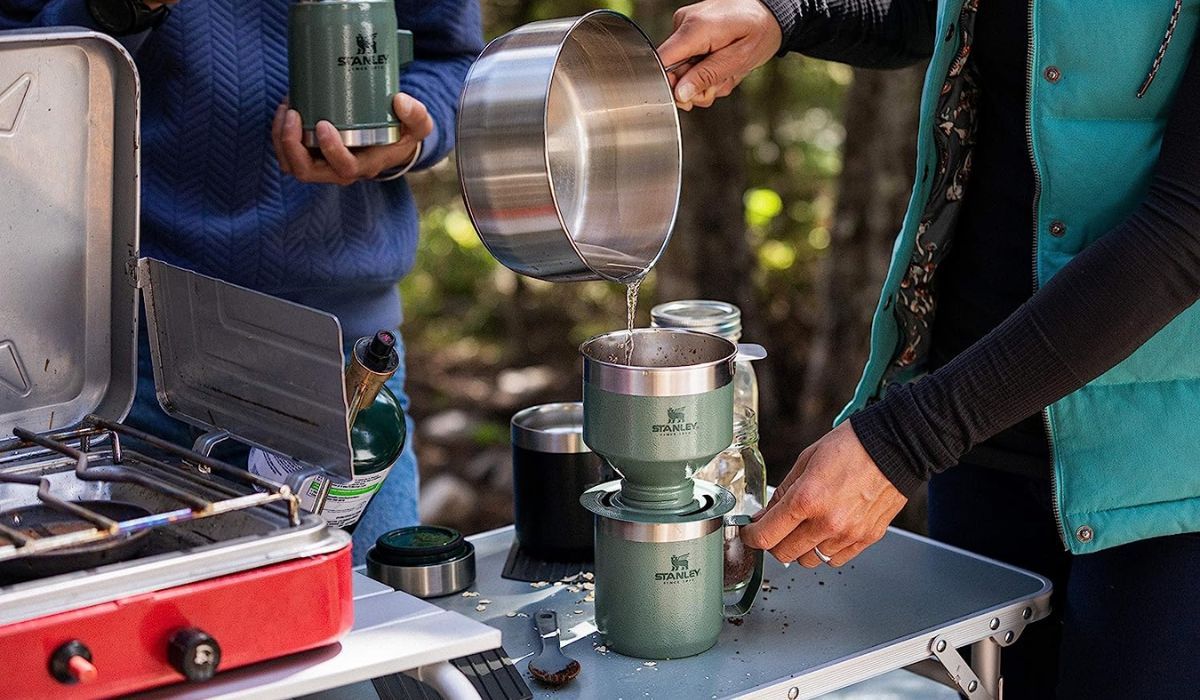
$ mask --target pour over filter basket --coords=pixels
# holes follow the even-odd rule
[[[621,497],[623,502],[650,510],[682,510],[693,504],[692,475],[732,443],[732,382],[737,346],[728,340],[708,334],[678,329],[635,329],[631,362],[625,363],[629,333],[617,331],[592,338],[580,346],[584,361],[584,441],[597,453],[604,457],[623,478]]]

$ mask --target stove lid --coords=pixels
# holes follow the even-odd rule
[[[91,412],[112,421],[125,418],[136,390],[137,304],[139,286],[144,289],[159,400],[170,415],[206,430],[225,430],[240,439],[326,471],[337,482],[353,477],[342,363],[340,326],[333,316],[145,258],[139,263],[139,82],[131,56],[114,40],[91,31],[41,30],[0,32],[0,437],[18,425],[38,432],[78,425]]]
[[[341,482],[353,477],[343,365],[341,328],[336,316],[202,275],[149,257],[139,261],[139,277],[143,290],[158,401],[169,415],[204,430],[225,430],[240,440],[321,469]]]
[[[0,434],[9,434],[15,424],[42,431],[78,424],[88,412],[119,420],[129,411],[136,384],[136,261],[138,245],[138,80],[131,58],[119,44],[103,35],[75,30],[0,32]]]

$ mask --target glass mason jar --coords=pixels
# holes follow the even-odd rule
[[[730,491],[735,496],[735,505],[730,515],[754,515],[766,504],[766,465],[759,449],[759,438],[757,417],[753,411],[744,406],[734,405],[734,436],[732,445],[697,473],[696,477],[716,484]],[[725,543],[725,589],[729,591],[741,589],[749,580],[753,567],[753,555],[741,545],[740,539],[735,538]]]
[[[651,309],[652,328],[679,328],[714,334],[738,344],[742,333],[741,311],[737,306],[724,302],[709,300],[681,300],[657,305]],[[758,383],[752,363],[746,359],[735,363],[734,390],[734,403],[747,408],[754,413],[758,413]]]

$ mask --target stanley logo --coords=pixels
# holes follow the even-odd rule
[[[685,553],[680,555],[670,555],[671,570],[668,572],[660,572],[655,574],[655,580],[660,582],[673,583],[686,581],[697,578],[700,573],[700,569],[691,569],[689,566],[689,553]]]
[[[376,41],[377,33],[372,33],[369,39],[364,35],[359,33],[356,37],[356,41],[358,49],[357,55],[373,54],[377,53],[377,45]]]
[[[361,34],[356,35],[357,55],[338,57],[337,61],[338,67],[359,67],[387,65],[387,55],[377,53],[377,32],[369,35]]]
[[[695,431],[698,427],[698,422],[687,422],[685,407],[669,407],[667,410],[667,422],[664,424],[658,424],[652,425],[652,432],[657,434],[662,433],[685,433]]]

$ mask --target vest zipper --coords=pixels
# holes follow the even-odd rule
[[[1143,98],[1156,76],[1161,66],[1162,61],[1170,44],[1177,27],[1177,23],[1182,9],[1182,0],[1175,0],[1166,31],[1146,77],[1136,93],[1138,99]]]
[[[1029,41],[1027,51],[1028,92],[1025,119],[1025,127],[1028,153],[1034,180],[1034,193],[1032,207],[1032,273],[1033,289],[1035,293],[1039,287],[1038,264],[1037,266],[1039,233],[1038,224],[1038,207],[1041,190],[1041,180],[1035,156],[1032,137],[1032,94],[1036,78],[1036,71],[1033,39],[1034,11],[1035,0],[1030,0],[1028,12]],[[1048,408],[1041,410],[1041,419],[1048,448],[1051,486],[1051,501],[1053,515],[1060,539],[1065,549],[1069,549],[1059,503],[1059,486],[1054,461],[1053,437],[1050,428]]]

